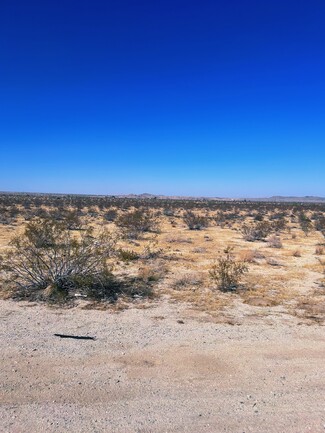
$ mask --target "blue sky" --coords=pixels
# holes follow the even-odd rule
[[[258,0],[199,1],[71,1],[11,1],[0,5],[0,190],[112,194],[148,192],[158,194],[252,197],[275,195],[325,195],[325,1]]]

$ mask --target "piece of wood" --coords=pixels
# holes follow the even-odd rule
[[[72,335],[60,334],[56,333],[53,335],[62,338],[80,339],[85,340],[96,340],[96,337],[84,336],[80,336]]]

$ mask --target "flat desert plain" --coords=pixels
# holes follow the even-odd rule
[[[0,302],[1,363],[0,420],[1,431],[11,433],[39,432],[190,433],[286,433],[325,432],[325,299],[322,253],[322,235],[314,230],[306,235],[295,222],[280,233],[282,247],[272,248],[272,242],[262,241],[246,242],[237,223],[230,227],[212,224],[201,230],[190,230],[176,214],[171,222],[167,216],[160,216],[160,229],[158,234],[147,233],[136,241],[120,240],[119,246],[141,252],[149,246],[160,252],[131,262],[121,261],[115,264],[114,272],[122,277],[137,272],[143,275],[154,274],[153,297],[120,298],[115,304],[94,303],[78,298],[73,304],[61,305],[12,299],[5,287]],[[215,288],[209,277],[209,270],[227,245],[233,245],[236,259],[245,261],[249,269],[237,291],[225,293]],[[12,226],[2,225],[0,232],[1,249],[5,250],[11,235],[22,232],[24,222]],[[91,339],[61,338],[55,334],[95,337]],[[106,223],[112,231],[115,223]]]

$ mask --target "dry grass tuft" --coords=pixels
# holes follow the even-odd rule
[[[255,249],[244,249],[239,252],[238,257],[240,261],[248,263],[257,263],[257,260],[263,257],[264,256]]]
[[[325,301],[324,297],[304,297],[297,302],[295,312],[296,316],[302,319],[312,320],[314,322],[321,324],[325,324]]]
[[[168,236],[165,240],[165,242],[170,243],[182,244],[185,243],[193,243],[193,240],[190,238],[186,238],[179,236]]]
[[[182,290],[186,288],[190,288],[202,286],[204,281],[204,277],[203,275],[199,273],[195,273],[191,272],[183,275],[172,282],[171,287],[176,290]]]
[[[325,248],[322,246],[316,246],[315,251],[315,255],[324,255],[325,253]]]
[[[269,247],[274,248],[282,248],[283,246],[280,237],[276,235],[273,235],[267,238],[267,243]]]
[[[226,294],[220,292],[216,292],[207,288],[188,288],[183,290],[169,290],[170,299],[176,302],[188,303],[193,308],[200,311],[203,311],[213,316],[219,315],[222,309],[231,305],[234,299]]]

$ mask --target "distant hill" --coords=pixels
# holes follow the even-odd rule
[[[311,202],[309,203],[316,202],[325,202],[325,197],[309,196],[305,196],[301,197],[297,196],[271,196],[273,197],[263,198],[251,198],[246,200],[253,201],[257,201],[278,202],[297,202],[302,203],[300,202],[306,203]]]
[[[239,197],[235,198],[225,197],[216,197],[194,196],[170,196],[161,194],[157,195],[149,193],[135,194],[110,194],[106,195],[102,194],[98,195],[94,194],[84,194],[52,193],[24,192],[16,192],[0,191],[0,194],[16,195],[45,196],[77,196],[100,197],[106,197],[129,198],[146,200],[147,199],[176,200],[203,200],[208,201],[212,200],[217,201],[240,201],[273,202],[307,203],[325,203],[325,197],[311,196],[305,196],[301,197],[297,196],[276,196],[255,198],[247,197]]]
[[[148,193],[143,193],[141,194],[134,194],[118,195],[115,197],[120,197],[140,199],[159,199],[182,200],[206,200],[229,201],[242,201],[273,202],[300,202],[309,203],[325,202],[325,197],[311,196],[305,196],[301,197],[297,196],[276,196],[257,198],[242,197],[240,198],[218,197],[191,196],[178,196],[156,195]]]

